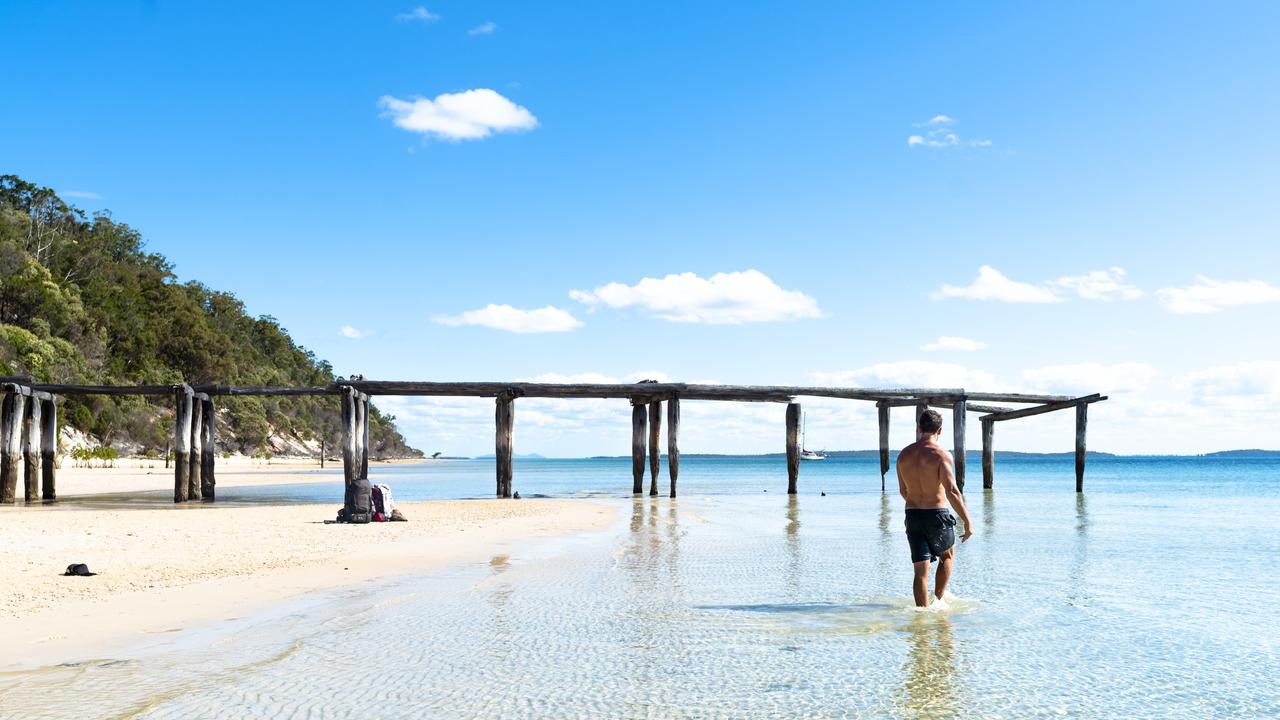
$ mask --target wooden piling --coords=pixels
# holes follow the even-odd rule
[[[42,500],[47,503],[56,500],[56,456],[58,444],[57,406],[54,398],[42,401],[42,431],[41,435],[42,449],[41,457],[42,465]]]
[[[647,410],[645,402],[632,399],[632,445],[633,495],[641,495],[643,491],[643,483],[645,470]]]
[[[0,504],[11,504],[15,502],[17,480],[21,472],[22,429],[25,407],[25,399],[18,391],[5,394],[3,405],[3,427],[0,433]]]
[[[360,413],[360,477],[368,479],[369,446],[369,396],[361,392]]]
[[[41,441],[42,421],[42,401],[35,397],[31,397],[28,402],[23,424],[24,442],[24,500],[28,503],[35,503],[39,498],[42,445]]]
[[[197,394],[192,399],[189,461],[188,484],[188,501],[202,500],[203,435],[203,403],[202,396]]]
[[[204,501],[211,502],[215,499],[216,480],[215,475],[216,453],[216,409],[213,401],[210,397],[204,401],[201,407],[203,419],[202,420],[203,436],[201,462],[201,496]]]
[[[174,503],[186,502],[189,497],[190,453],[193,396],[193,392],[190,386],[184,385],[176,389],[175,396],[174,462],[175,482]]]
[[[877,401],[880,470],[882,478],[882,492],[885,492],[885,478],[890,466],[889,434],[890,424],[890,405],[884,401]]]
[[[344,386],[342,389],[341,404],[342,436],[342,455],[344,482],[344,489],[349,486],[356,476],[355,458],[356,454],[356,411],[355,407],[357,391],[349,386]]]
[[[678,431],[680,416],[679,398],[673,397],[667,401],[667,430],[668,462],[670,485],[669,498],[675,498],[678,475],[679,462]]]
[[[797,484],[800,467],[799,435],[801,416],[801,404],[794,402],[787,404],[786,415],[786,451],[788,478],[788,494],[793,495],[797,493]]]
[[[660,437],[662,422],[662,401],[654,401],[648,405],[648,426],[649,434],[648,441],[650,474],[651,478],[649,495],[654,497],[658,495],[657,479],[660,469]]]
[[[963,398],[955,401],[953,407],[953,449],[955,478],[959,489],[963,492],[965,485],[966,457],[965,437],[966,425],[966,402]]]
[[[1082,493],[1086,458],[1086,436],[1088,403],[1081,402],[1076,404],[1075,455],[1076,493]]]
[[[926,403],[917,403],[915,407],[915,413],[914,417],[916,430],[918,434],[919,421],[922,414],[929,409],[928,404]]]
[[[984,489],[993,489],[994,473],[994,443],[993,439],[994,421],[983,417],[981,421],[982,433],[982,462],[983,484]]]
[[[495,422],[496,426],[495,451],[496,465],[496,496],[500,498],[512,498],[513,470],[513,435],[514,413],[514,396],[505,393],[499,395],[496,400]]]

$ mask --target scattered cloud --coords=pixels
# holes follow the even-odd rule
[[[913,133],[908,136],[907,143],[909,147],[942,148],[964,145],[975,147],[988,147],[992,145],[992,140],[979,138],[964,139],[952,128],[958,123],[955,119],[945,115],[939,114],[924,122],[914,123],[913,127],[921,129],[921,133]]]
[[[785,321],[821,317],[822,313],[815,299],[799,291],[783,289],[761,272],[751,269],[741,272],[718,273],[706,279],[691,272],[667,275],[663,278],[644,278],[634,285],[613,282],[590,291],[575,290],[570,292],[570,298],[592,307],[603,305],[612,308],[638,307],[664,320],[687,323],[728,324]]]
[[[400,22],[420,22],[428,24],[438,22],[441,18],[440,14],[432,13],[423,6],[419,6],[408,12],[400,13],[396,15],[396,20]]]
[[[1081,276],[1064,276],[1050,283],[1051,286],[1074,292],[1081,298],[1108,301],[1119,298],[1129,300],[1142,297],[1145,293],[1137,287],[1124,282],[1126,271],[1119,267],[1113,267],[1107,270],[1094,271]]]
[[[962,337],[948,336],[940,336],[937,340],[921,346],[921,350],[926,352],[947,351],[976,351],[986,348],[986,343],[981,341],[974,340]]]
[[[62,191],[58,194],[63,197],[97,200],[101,198],[100,194],[90,191],[67,190],[69,191]]]
[[[457,93],[441,94],[434,99],[420,98],[404,100],[391,96],[384,96],[378,101],[385,117],[390,117],[397,127],[436,139],[454,141],[483,139],[494,133],[529,131],[539,126],[536,117],[528,110],[490,89],[480,88]]]
[[[1275,302],[1280,302],[1280,289],[1261,280],[1239,281],[1220,281],[1198,275],[1195,283],[1185,287],[1166,287],[1157,291],[1157,296],[1164,307],[1174,314],[1205,314],[1217,312],[1228,307]]]
[[[369,337],[373,334],[371,331],[361,330],[351,325],[344,325],[340,330],[340,334],[345,337],[353,339],[359,339]]]
[[[1187,373],[1180,380],[1179,385],[1189,391],[1191,403],[1205,405],[1244,410],[1271,410],[1280,400],[1280,361],[1252,361],[1212,367]]]
[[[955,298],[1016,303],[1052,303],[1061,302],[1062,298],[1049,288],[1012,280],[991,266],[985,265],[979,269],[977,278],[968,286],[954,286],[945,284],[930,296],[935,300]]]
[[[492,22],[486,22],[468,30],[468,35],[473,37],[492,34],[496,31],[497,27],[496,23]]]
[[[1078,396],[1095,393],[1107,394],[1136,393],[1145,390],[1160,373],[1156,368],[1146,363],[1133,362],[1108,365],[1093,363],[1067,364],[1047,366],[1041,368],[1024,370],[1022,375],[1029,391]]]
[[[901,361],[880,363],[853,370],[811,373],[815,383],[828,386],[889,388],[964,388],[970,390],[992,391],[1005,389],[993,373],[967,368],[961,365],[923,361]]]
[[[566,310],[550,306],[529,310],[515,308],[509,305],[490,304],[484,308],[468,311],[456,316],[439,316],[432,318],[434,322],[449,326],[480,326],[517,333],[540,333],[572,331],[583,324]]]

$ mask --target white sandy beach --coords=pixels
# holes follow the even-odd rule
[[[0,637],[4,637],[0,667],[29,666],[91,656],[118,645],[205,622],[228,618],[316,590],[391,575],[427,571],[455,562],[488,559],[516,540],[603,529],[615,514],[608,506],[582,501],[528,500],[476,500],[399,503],[409,522],[353,526],[324,524],[340,503],[250,507],[198,503],[175,506],[110,509],[78,507],[73,504],[0,508],[0,531],[6,551],[0,558]],[[161,467],[150,469],[144,466],[97,469],[63,468],[59,474],[59,497],[171,488],[172,475]],[[315,482],[317,466],[220,463],[218,485]],[[64,577],[60,574],[69,563],[86,563],[97,577]]]

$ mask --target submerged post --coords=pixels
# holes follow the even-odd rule
[[[201,404],[203,433],[201,460],[201,496],[203,500],[212,502],[215,498],[216,426],[216,411],[212,397],[207,399]]]
[[[657,479],[660,469],[660,437],[662,421],[662,401],[654,401],[649,404],[648,409],[649,436],[648,440],[649,450],[649,462],[651,479],[649,495],[654,497],[658,495]]]
[[[42,431],[41,435],[42,449],[42,500],[50,503],[56,499],[55,475],[56,467],[56,455],[58,444],[58,436],[56,399],[52,397],[42,402]]]
[[[174,467],[175,475],[175,484],[174,503],[186,502],[189,498],[190,450],[192,419],[193,389],[185,384],[178,387],[175,393]]]
[[[953,449],[956,481],[959,489],[963,492],[965,485],[966,453],[965,441],[967,400],[959,399],[953,403]]]
[[[33,395],[26,410],[23,426],[24,438],[24,500],[28,503],[34,503],[39,497],[42,445],[41,441],[42,421],[42,401]]]
[[[788,494],[793,495],[797,493],[797,483],[800,465],[799,430],[801,414],[801,405],[796,402],[791,402],[787,405],[786,414],[786,451],[788,478]]]
[[[514,396],[508,393],[497,395],[495,415],[496,430],[495,445],[496,471],[496,496],[500,498],[512,498],[513,466],[513,446]]]
[[[982,434],[982,461],[983,483],[984,490],[993,488],[994,474],[994,448],[993,441],[994,421],[987,418],[981,418]]]
[[[668,462],[670,485],[670,498],[675,498],[679,463],[678,430],[680,416],[679,397],[672,397],[667,404],[667,428]]]
[[[204,394],[198,393],[193,396],[191,414],[190,447],[190,454],[188,478],[188,500],[202,500],[203,436],[203,414]]]
[[[633,495],[639,495],[643,493],[643,483],[645,470],[647,409],[645,403],[641,400],[632,398],[632,459],[633,481]]]
[[[889,468],[889,440],[890,418],[890,407],[887,401],[877,401],[880,470],[882,478],[882,493],[885,489],[885,477]]]
[[[3,431],[0,450],[0,504],[11,504],[15,502],[17,480],[21,472],[22,430],[25,408],[25,398],[16,390],[5,395],[3,406]]]
[[[1087,413],[1088,403],[1080,402],[1075,405],[1076,417],[1075,459],[1076,489],[1077,494],[1083,492],[1083,484],[1086,459],[1086,439]]]

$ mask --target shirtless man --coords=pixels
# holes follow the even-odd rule
[[[919,416],[916,442],[901,451],[896,463],[900,494],[906,502],[906,528],[914,570],[913,592],[916,606],[927,607],[928,601],[927,573],[933,559],[939,562],[935,584],[935,597],[942,599],[950,577],[954,551],[956,518],[947,507],[948,502],[959,514],[965,529],[961,541],[967,541],[973,534],[971,521],[954,476],[952,455],[937,443],[942,431],[942,416],[934,410],[927,410]]]

